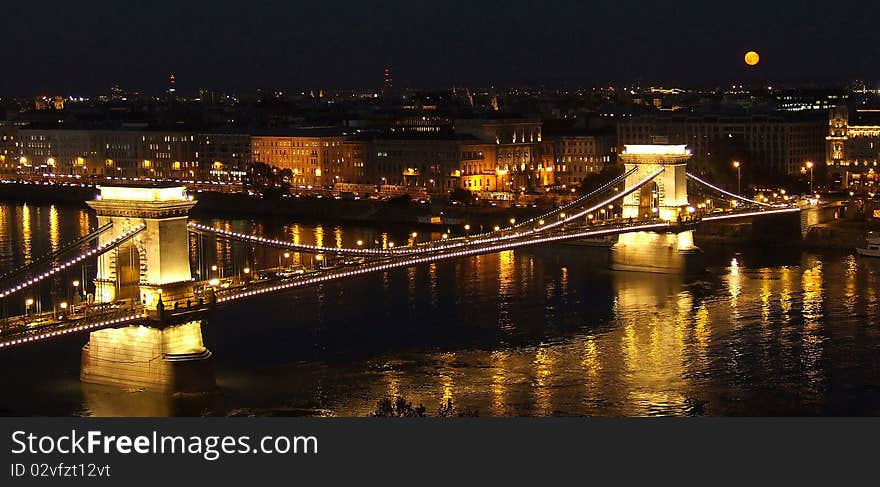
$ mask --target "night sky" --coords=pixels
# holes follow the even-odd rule
[[[319,1],[225,1],[197,2],[116,0],[112,1],[54,1],[6,2],[2,10],[4,46],[0,50],[0,95],[105,93],[114,82],[126,89],[161,91],[170,72],[176,73],[180,92],[193,92],[200,87],[239,90],[317,87],[357,88],[381,86],[383,66],[391,64],[396,86],[444,87],[453,85],[584,84],[635,81],[673,83],[688,86],[736,81],[842,81],[860,77],[872,84],[880,78],[880,3],[865,0],[835,1],[769,0],[759,1],[549,1],[508,0],[501,2],[439,0],[424,2],[345,0]],[[746,69],[742,55],[753,48],[763,56],[758,69]]]

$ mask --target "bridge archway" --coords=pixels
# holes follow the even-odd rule
[[[659,211],[660,197],[660,186],[656,180],[648,184],[644,185],[639,191],[638,198],[638,214],[643,217],[650,217]]]
[[[142,276],[141,260],[141,251],[134,243],[129,241],[121,245],[116,251],[115,261],[116,281],[116,299],[129,299],[140,300],[140,284]]]

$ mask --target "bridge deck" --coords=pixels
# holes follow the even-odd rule
[[[194,293],[176,297],[174,301],[165,303],[165,308],[161,315],[154,310],[148,310],[141,304],[106,304],[91,308],[77,307],[62,317],[49,313],[12,318],[0,322],[0,349],[43,340],[83,331],[141,323],[157,326],[198,319],[214,305],[220,305],[259,295],[266,295],[357,276],[455,258],[496,252],[537,245],[638,231],[665,232],[679,232],[691,229],[701,221],[741,218],[801,211],[796,207],[756,209],[747,208],[703,215],[697,214],[682,221],[612,219],[581,224],[571,224],[538,231],[531,229],[510,229],[490,237],[461,238],[454,241],[434,241],[431,246],[421,248],[416,252],[368,257],[362,262],[347,266],[327,267],[309,272],[265,279],[227,279],[219,286],[209,286],[207,282],[193,282]],[[200,291],[209,288],[213,291],[213,297]]]

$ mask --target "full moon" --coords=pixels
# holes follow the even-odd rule
[[[750,51],[745,54],[744,60],[746,64],[750,66],[754,66],[759,63],[760,57],[758,53],[754,51]]]

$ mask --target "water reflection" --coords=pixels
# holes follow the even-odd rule
[[[22,234],[21,243],[22,259],[24,264],[29,264],[32,260],[32,247],[34,224],[31,220],[31,205],[27,204],[23,204],[20,208],[20,215],[17,215],[19,221],[21,221],[21,236]]]
[[[60,246],[61,242],[61,238],[59,224],[59,214],[58,209],[55,205],[51,205],[49,209],[49,234],[51,250],[56,251]]]
[[[84,405],[83,416],[106,417],[157,417],[180,416],[198,416],[214,414],[215,411],[222,410],[221,398],[220,394],[204,394],[179,396],[136,390],[124,390],[114,387],[91,384],[81,384]]]

